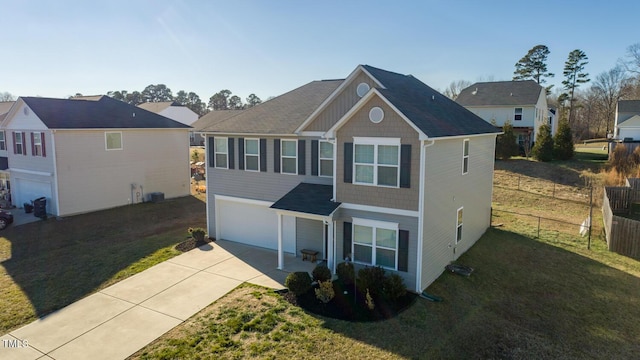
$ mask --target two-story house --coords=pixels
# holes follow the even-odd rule
[[[198,119],[198,114],[193,111],[188,107],[173,101],[167,102],[148,102],[137,105],[141,108],[155,113],[177,121],[186,125],[192,126]],[[192,130],[189,134],[191,146],[199,146],[203,145],[203,140],[201,136],[195,134]]]
[[[219,238],[277,250],[277,268],[286,269],[284,253],[299,253],[303,249],[316,250],[334,272],[336,264],[347,259],[359,266],[379,266],[402,277],[409,289],[419,292],[433,282],[451,261],[456,259],[476,242],[490,225],[490,216],[496,128],[412,76],[360,65],[344,80],[314,81],[201,130],[207,137],[207,210],[208,232]]]
[[[456,99],[457,102],[486,121],[501,128],[508,120],[512,125],[520,147],[531,146],[535,141],[540,125],[547,124],[551,126],[552,136],[557,132],[557,121],[550,122],[551,118],[547,104],[545,88],[541,86],[532,80],[520,81],[478,82],[462,90]]]
[[[7,204],[9,197],[7,190],[10,186],[10,181],[8,169],[8,163],[7,144],[6,137],[4,132],[0,131],[0,204]],[[0,123],[2,123],[4,119],[10,110],[14,103],[14,101],[9,101],[5,102],[0,102]]]
[[[617,104],[615,122],[614,138],[619,140],[636,141],[640,141],[640,100],[620,100]]]
[[[188,131],[191,127],[170,119],[111,98],[104,96],[93,99],[61,99],[30,97],[20,97],[11,108],[0,125],[0,151],[0,157],[6,155],[11,186],[11,198],[14,205],[20,207],[36,198],[45,197],[47,201],[47,213],[58,216],[70,215],[125,205],[149,200],[148,195],[153,192],[162,192],[168,198],[189,195]]]

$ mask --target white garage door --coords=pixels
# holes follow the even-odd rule
[[[217,200],[218,212],[217,214],[218,218],[217,224],[220,228],[220,236],[222,239],[244,243],[250,245],[277,250],[277,236],[278,232],[277,221],[277,216],[275,212],[267,206],[222,200]]]
[[[47,200],[47,212],[50,213],[51,193],[51,183],[17,178],[12,185],[14,204],[19,207],[22,207],[24,203],[30,203],[30,201],[44,196]]]

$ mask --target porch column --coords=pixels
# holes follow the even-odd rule
[[[331,269],[332,273],[335,273],[335,241],[334,226],[334,222],[330,219],[326,221],[328,225],[327,232],[328,251],[327,258],[328,263],[327,265],[329,269]]]
[[[283,270],[284,264],[283,248],[282,229],[283,217],[281,213],[277,213],[278,231],[278,264],[277,268],[280,270]]]

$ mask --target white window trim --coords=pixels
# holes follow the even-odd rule
[[[229,159],[229,145],[228,138],[226,137],[214,137],[214,152],[214,158],[215,168],[224,169],[228,169]],[[218,153],[216,144],[218,140],[223,141],[226,145],[226,152],[219,152]],[[222,154],[226,155],[226,162],[224,166],[220,166],[218,161],[217,160],[217,156],[218,154]]]
[[[120,131],[106,131],[105,134],[105,150],[108,151],[115,151],[122,150],[124,145],[123,142],[124,142],[123,139],[122,132]],[[114,148],[110,149],[108,146],[108,142],[107,140],[108,134],[119,134],[120,136],[120,147],[118,148]]]
[[[17,131],[19,132],[15,132],[15,138],[14,136],[16,148],[16,154],[21,155],[26,155],[25,142],[24,135],[23,137],[23,132]],[[19,144],[20,148],[20,151],[17,151],[18,147]],[[20,141],[18,141],[18,136],[20,139]]]
[[[353,165],[352,174],[353,184],[389,188],[399,188],[400,175],[401,145],[401,138],[387,138],[365,137],[354,137],[353,147],[353,159],[352,161]],[[398,158],[397,165],[382,164],[378,165],[378,146],[398,146]],[[397,169],[396,186],[384,185],[378,185],[378,166],[387,167],[396,167]],[[374,145],[374,162],[370,164],[368,163],[356,163],[356,145]],[[374,170],[373,173],[373,183],[357,182],[356,169],[357,165],[366,166],[372,166]]]
[[[42,157],[43,155],[42,142],[42,133],[38,132],[33,132],[33,139],[34,144],[33,145],[35,152],[36,153],[32,155],[34,156],[38,156]]]
[[[4,131],[0,131],[1,138],[0,141],[1,146],[0,147],[0,151],[8,150],[6,144],[7,146],[6,139],[6,132]]]
[[[514,109],[514,113],[513,120],[516,121],[522,121],[523,119],[524,109],[521,107],[517,107],[515,108]],[[516,115],[518,115],[517,111],[515,110],[520,109],[520,119],[518,120],[516,119]]]
[[[356,218],[352,218],[352,246],[351,253],[353,258],[353,262],[359,264],[376,266],[380,266],[385,269],[397,271],[398,267],[399,243],[399,228],[398,223],[387,222],[367,219]],[[372,239],[372,245],[364,244],[357,244],[360,246],[372,247],[372,263],[368,263],[360,262],[355,260],[355,247],[356,243],[355,236],[355,225],[369,227],[373,228]],[[377,230],[378,228],[395,231],[396,235],[396,247],[395,249],[382,246],[377,246],[376,241]],[[376,249],[378,248],[395,251],[395,266],[394,268],[378,265],[376,263]]]
[[[334,143],[331,142],[326,140],[319,140],[318,147],[318,176],[320,177],[333,178],[333,175],[329,176],[330,175],[322,175],[322,170],[321,172],[322,166],[322,161],[331,161],[331,167],[333,172],[334,165],[333,167],[334,159],[335,147]],[[321,153],[322,143],[326,143],[332,146],[332,157],[330,158],[322,158]]]
[[[462,241],[463,239],[464,229],[463,225],[464,221],[464,213],[463,211],[464,207],[461,207],[457,209],[456,214],[456,223],[455,232],[456,244]],[[463,212],[462,220],[459,224],[458,222],[459,218],[459,214],[461,211]],[[460,238],[458,238],[458,229],[462,229],[460,236]]]
[[[462,175],[464,175],[468,173],[470,164],[469,158],[470,150],[470,141],[469,139],[465,139],[463,140],[462,157]],[[467,143],[468,145],[469,152],[465,155],[465,150]],[[465,170],[465,159],[467,162],[466,161],[467,165],[466,172]]]
[[[245,171],[254,172],[259,172],[260,170],[260,139],[258,138],[245,138],[244,141],[244,169]],[[257,147],[258,151],[257,154],[248,154],[247,151],[247,141],[256,141],[258,145]],[[257,162],[257,169],[248,169],[247,166],[248,162],[247,161],[247,157],[257,157],[258,161]]]
[[[298,143],[297,139],[292,140],[290,139],[281,139],[280,144],[280,172],[281,174],[292,175],[298,175]],[[296,155],[294,156],[285,156],[283,151],[284,143],[287,142],[294,142],[295,144],[295,151]],[[283,160],[286,158],[291,159],[291,158],[295,159],[295,171],[294,173],[288,172],[284,172]]]

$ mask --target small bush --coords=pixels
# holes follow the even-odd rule
[[[567,120],[563,118],[561,118],[558,124],[558,128],[555,138],[554,136],[553,155],[554,157],[560,160],[568,160],[573,158],[575,151],[571,129]]]
[[[366,267],[358,271],[357,286],[359,288],[363,291],[368,290],[371,292],[371,296],[376,298],[381,295],[381,291],[383,287],[385,276],[385,270],[378,266],[376,267]]]
[[[336,269],[336,273],[339,280],[346,285],[351,285],[354,283],[355,275],[354,265],[350,262],[342,262],[337,265]]]
[[[333,288],[333,283],[330,281],[319,281],[319,287],[315,290],[316,298],[321,301],[321,302],[326,304],[327,303],[333,299],[335,295],[335,292]]]
[[[513,127],[510,121],[506,121],[502,128],[503,134],[497,136],[496,143],[496,158],[505,160],[509,158],[518,154],[518,146],[516,137],[513,131]]]
[[[372,311],[375,307],[375,304],[373,298],[370,294],[370,293],[369,289],[366,289],[366,304],[368,309]]]
[[[550,128],[549,126],[545,124],[539,127],[539,131],[537,135],[535,144],[533,147],[532,152],[533,156],[536,160],[545,162],[553,160],[554,150],[554,144]]]
[[[312,282],[311,278],[307,272],[293,272],[295,273],[290,273],[287,277],[285,281],[285,286],[293,293],[297,296],[301,295],[308,291],[311,287]]]
[[[388,299],[392,301],[396,301],[397,300],[406,294],[406,287],[402,278],[396,274],[392,274],[384,278],[383,290],[384,296]]]
[[[206,230],[202,228],[189,228],[188,231],[192,238],[197,241],[204,241],[205,236],[206,234]]]
[[[312,272],[313,280],[316,281],[320,282],[324,282],[328,281],[332,279],[332,275],[330,270],[326,265],[322,264],[321,265],[317,265],[313,270]]]

